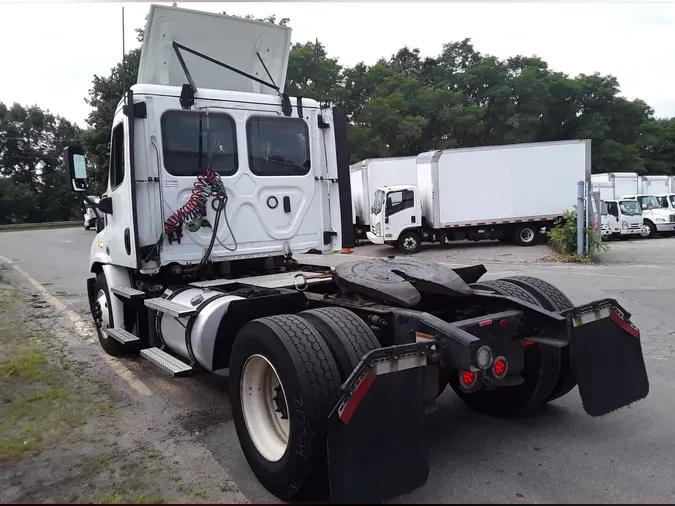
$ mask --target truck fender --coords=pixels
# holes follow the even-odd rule
[[[100,265],[111,264],[112,258],[107,254],[104,242],[100,240],[98,233],[91,245],[90,250],[90,272],[95,273],[99,271],[98,266]]]
[[[101,266],[107,282],[109,291],[114,287],[131,287],[132,285],[128,270],[124,267],[110,264],[105,264]],[[113,317],[113,322],[124,322],[123,302],[111,293],[109,294]]]

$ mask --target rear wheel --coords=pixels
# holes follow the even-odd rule
[[[229,388],[234,423],[242,450],[253,472],[262,485],[279,499],[286,500],[310,495],[327,486],[326,453],[326,439],[328,416],[339,397],[340,373],[329,349],[317,331],[303,319],[294,315],[280,315],[253,320],[242,327],[235,339],[231,354]]]
[[[510,282],[519,286],[535,297],[540,305],[549,311],[560,312],[575,306],[571,301],[563,292],[553,285],[541,279],[528,276],[515,276],[508,278],[504,278],[504,281]],[[560,348],[561,358],[561,365],[559,378],[547,402],[554,400],[563,396],[570,392],[578,383],[577,375],[572,360],[570,346]]]
[[[515,233],[514,239],[516,244],[520,246],[531,246],[536,244],[538,234],[535,226],[531,225],[521,225],[516,228]]]
[[[341,381],[345,381],[365,354],[380,347],[379,343],[369,326],[352,312],[346,309],[337,307],[333,308],[322,308],[304,311],[297,315],[306,321],[320,333],[332,353],[340,373]]]
[[[524,367],[521,374],[524,381],[521,385],[500,388],[495,390],[480,390],[469,394],[463,390],[460,384],[457,372],[450,375],[449,383],[458,396],[474,411],[494,416],[503,417],[515,416],[539,407],[545,403],[556,384],[560,369],[560,354],[557,348],[537,344],[533,344],[524,349],[525,356]],[[471,285],[474,288],[486,290],[503,295],[511,296],[533,304],[537,304],[536,300],[527,292],[518,286],[502,280],[477,282]]]

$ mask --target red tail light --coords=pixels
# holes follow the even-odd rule
[[[508,367],[507,360],[502,357],[500,357],[495,360],[492,368],[494,376],[499,379],[504,377],[507,373]]]
[[[471,371],[463,371],[460,373],[460,377],[462,385],[466,388],[470,388],[471,387],[475,384],[477,377],[476,373],[475,373]]]

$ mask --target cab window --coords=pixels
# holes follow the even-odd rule
[[[311,168],[308,127],[304,120],[297,118],[288,118],[260,116],[250,118],[247,122],[247,131],[249,166],[252,173],[257,176],[302,176],[308,174]]]
[[[209,112],[208,117],[205,111],[179,111],[166,111],[162,116],[161,123],[164,166],[166,171],[173,176],[197,176],[208,168],[222,176],[230,176],[236,173],[238,168],[238,156],[236,138],[236,128],[234,120],[228,114]]]
[[[389,193],[387,197],[386,208],[388,216],[392,215],[414,206],[414,192],[411,190],[403,190],[399,191],[394,191]]]
[[[111,190],[114,190],[120,186],[124,179],[125,173],[125,158],[124,153],[125,149],[124,142],[124,125],[120,122],[113,130],[110,153],[110,165],[109,174]]]

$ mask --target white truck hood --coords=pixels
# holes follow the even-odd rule
[[[137,83],[180,87],[188,82],[172,45],[175,42],[269,83],[268,70],[274,82],[283,93],[290,50],[291,28],[218,14],[152,4],[149,11],[140,60]],[[197,88],[250,92],[276,95],[278,91],[201,58],[181,49],[181,53]],[[262,65],[257,54],[262,58],[267,69]]]

